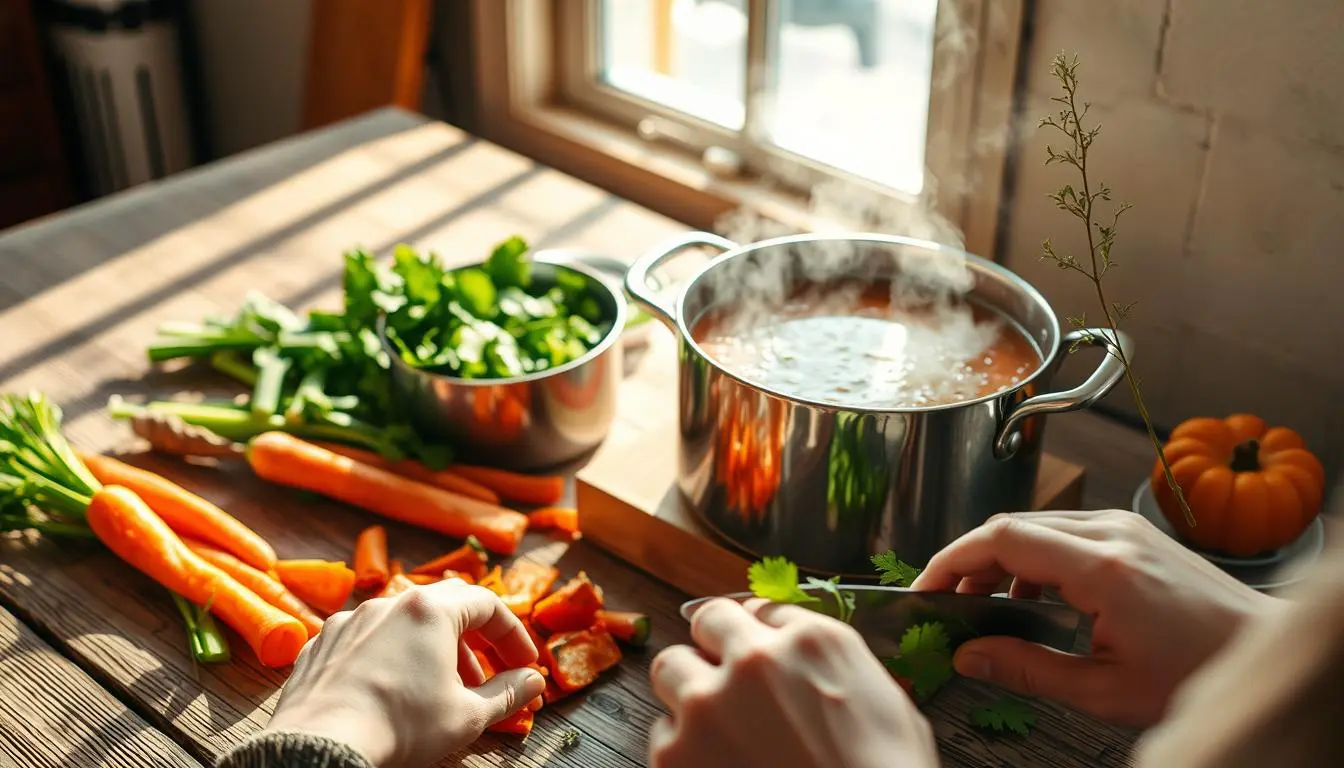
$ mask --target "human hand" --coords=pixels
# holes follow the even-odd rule
[[[544,678],[526,665],[536,660],[538,652],[524,626],[492,591],[453,579],[409,590],[395,597],[370,599],[353,610],[334,614],[300,655],[267,729],[298,730],[349,744],[380,768],[418,768],[474,741],[487,727],[520,709],[544,690]],[[510,669],[486,681],[478,661],[462,640],[466,632],[475,631],[495,649]]]
[[[725,599],[708,602],[693,615],[691,632],[699,650],[686,645],[669,647],[654,659],[651,671],[654,692],[672,714],[656,722],[650,735],[650,764],[656,768],[819,766],[933,768],[939,764],[936,747],[929,724],[851,626],[800,607],[754,600],[742,605]]]
[[[1008,577],[1013,577],[1010,597],[1037,598],[1043,586],[1055,587],[1066,602],[1094,618],[1091,656],[1068,654],[1013,638],[987,637],[968,641],[958,649],[954,661],[958,673],[991,682],[1018,693],[1053,699],[1117,724],[1144,726],[1162,719],[1175,689],[1204,662],[1217,652],[1250,617],[1274,609],[1278,601],[1242,584],[1132,512],[1115,510],[1092,512],[1037,512],[996,516],[935,555],[912,586],[919,590],[991,593]]]

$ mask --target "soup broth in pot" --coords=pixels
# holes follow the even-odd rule
[[[748,304],[714,309],[699,319],[691,331],[703,352],[739,377],[788,396],[834,405],[878,409],[910,409],[962,402],[1014,388],[1040,367],[1042,358],[1028,337],[998,312],[969,301],[914,302],[903,300],[896,285],[881,283],[866,286],[833,284],[795,291],[786,302],[767,308]]]

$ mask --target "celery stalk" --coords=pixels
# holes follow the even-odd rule
[[[230,660],[231,655],[227,640],[223,635],[211,616],[207,611],[191,603],[176,593],[171,594],[184,621],[192,654],[197,661],[204,663],[222,663]]]

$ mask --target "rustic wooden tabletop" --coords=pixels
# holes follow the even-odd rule
[[[222,387],[217,379],[187,370],[150,370],[143,353],[158,323],[232,311],[250,288],[294,306],[331,305],[339,301],[340,252],[355,245],[381,250],[410,241],[456,260],[474,260],[504,236],[520,233],[538,247],[581,247],[627,258],[683,226],[442,124],[389,109],[283,142],[79,208],[0,235],[0,391],[43,390],[65,409],[68,436],[83,449],[124,453],[134,463],[163,472],[230,511],[270,540],[283,557],[348,558],[355,534],[372,519],[362,511],[263,483],[238,464],[194,465],[141,453],[126,427],[102,412],[110,395],[167,395],[184,389]],[[268,721],[285,673],[263,669],[240,643],[230,664],[199,668],[188,655],[180,623],[167,593],[93,543],[71,545],[13,535],[0,541],[0,761],[25,766],[149,766],[205,764]],[[487,735],[457,760],[466,765],[643,766],[647,730],[662,711],[647,682],[648,663],[659,648],[689,639],[676,607],[687,597],[583,542],[568,545],[538,537],[527,542],[528,557],[555,562],[567,576],[584,569],[605,589],[610,605],[648,612],[655,628],[649,650],[628,659],[588,692],[543,710],[528,742]],[[1057,706],[1037,703],[1038,729],[1028,738],[989,739],[968,726],[967,709],[996,695],[984,686],[958,680],[928,707],[948,766],[1124,766],[1133,735]],[[1088,506],[1124,506],[1148,462],[1141,436],[1096,417],[1078,413],[1052,421],[1048,449],[1089,469]],[[393,554],[411,562],[443,552],[452,542],[424,531],[388,523]],[[575,745],[562,749],[562,734],[574,728],[582,734]]]

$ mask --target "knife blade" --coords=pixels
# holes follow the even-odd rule
[[[1072,651],[1083,615],[1067,605],[1036,600],[918,591],[899,587],[864,584],[841,584],[838,589],[855,594],[855,608],[850,623],[865,639],[874,653],[880,656],[898,653],[901,637],[911,626],[933,621],[941,621],[956,641],[978,636],[1001,635],[1015,637],[1063,651]],[[836,618],[839,611],[834,597],[815,587],[803,587],[804,591],[817,596],[820,601],[800,604],[804,608]],[[689,622],[697,609],[717,597],[705,597],[686,602],[681,607],[681,616]],[[755,597],[750,591],[720,596],[741,602]]]

